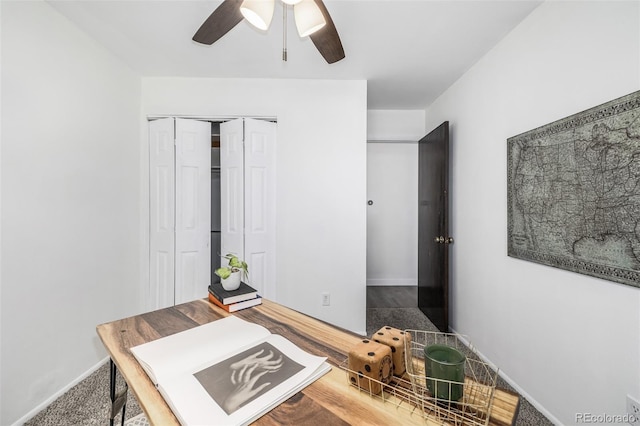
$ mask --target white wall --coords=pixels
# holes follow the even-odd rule
[[[640,2],[563,2],[549,1],[537,9],[426,110],[428,129],[447,119],[451,125],[452,179],[452,233],[457,241],[452,246],[452,324],[456,331],[467,334],[480,350],[557,422],[568,425],[577,423],[575,413],[624,414],[627,393],[640,398],[640,289],[507,257],[506,140],[510,137],[640,89]]]
[[[232,116],[277,117],[276,192],[276,289],[278,302],[313,316],[354,331],[365,333],[366,239],[366,81],[224,79],[143,78],[142,105],[144,115]],[[320,306],[324,292],[331,294],[331,306]]]
[[[424,136],[424,110],[369,110],[367,114],[367,198],[374,203],[367,208],[367,285],[417,285],[417,268],[418,186],[418,140]]]
[[[2,172],[1,345],[1,387],[0,424],[9,425],[34,414],[61,391],[106,358],[106,353],[95,332],[96,325],[133,314],[139,308],[140,248],[139,149],[140,79],[44,2],[3,2],[1,26],[2,48]]]
[[[425,114],[425,110],[369,110],[367,113],[367,141],[419,141],[425,134],[425,129],[424,124]]]

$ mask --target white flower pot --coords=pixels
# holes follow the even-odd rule
[[[225,290],[230,291],[238,289],[240,285],[241,281],[241,271],[237,271],[239,272],[233,272],[228,278],[220,280],[222,285]]]

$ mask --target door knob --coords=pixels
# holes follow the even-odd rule
[[[445,244],[452,244],[454,241],[452,237],[448,237],[446,238],[442,236],[439,236],[434,239],[436,243]]]

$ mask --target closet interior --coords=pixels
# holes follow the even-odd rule
[[[220,122],[211,122],[211,278],[212,282],[219,282],[220,278],[213,272],[221,266],[221,232],[221,197],[220,154]]]

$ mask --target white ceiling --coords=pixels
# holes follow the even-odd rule
[[[336,26],[345,49],[346,59],[331,65],[327,64],[308,38],[300,39],[295,29],[293,14],[289,8],[287,29],[288,61],[282,62],[283,28],[282,6],[277,5],[271,28],[266,32],[259,31],[244,21],[211,46],[204,46],[192,41],[193,34],[221,1],[149,0],[106,1],[68,0],[50,0],[52,6],[143,76],[332,79],[368,79],[368,109],[424,109],[543,1],[523,0],[441,0],[324,0]]]

